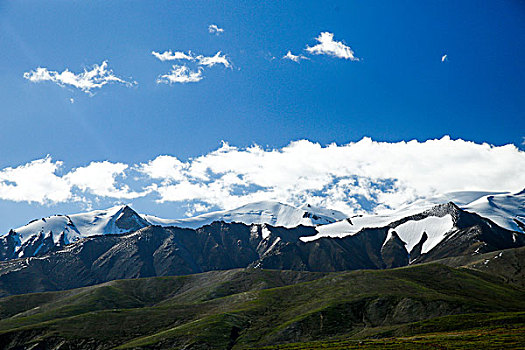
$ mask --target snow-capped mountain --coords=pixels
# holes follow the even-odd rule
[[[318,234],[314,236],[301,237],[302,242],[309,242],[324,237],[344,237],[354,235],[363,230],[369,228],[382,228],[386,227],[390,228],[389,233],[384,242],[383,245],[392,237],[392,231],[396,232],[398,237],[406,244],[406,249],[410,252],[421,240],[424,232],[427,237],[422,248],[422,253],[426,253],[434,247],[446,237],[447,233],[454,229],[455,221],[454,212],[451,210],[445,210],[443,206],[436,206],[418,213],[410,210],[402,210],[398,212],[387,215],[361,215],[352,217],[335,223],[322,226],[316,228]]]
[[[452,202],[462,209],[467,211],[476,213],[493,221],[502,227],[511,230],[525,233],[525,190],[518,193],[504,192],[470,191],[461,191],[446,193],[441,195],[423,199],[416,201],[409,205],[398,209],[395,212],[389,213],[395,216],[407,216],[430,208],[436,205],[445,203]]]
[[[437,210],[439,203],[453,203],[460,209],[477,214],[492,221],[499,226],[508,230],[525,233],[525,190],[515,194],[506,192],[502,193],[463,191],[449,193],[436,197],[417,201],[410,205],[393,212],[381,215],[358,215],[330,224],[316,227],[318,234],[314,236],[301,237],[301,241],[308,242],[324,237],[344,237],[354,235],[366,228],[375,228],[388,227],[406,244],[406,248],[409,252],[420,243],[424,232],[426,237],[425,242],[421,244],[421,253],[427,253],[446,238],[457,226],[457,222],[452,212]],[[392,238],[392,233],[390,233],[385,242]]]
[[[23,226],[12,230],[6,235],[0,239],[0,244],[4,250],[0,252],[0,259],[18,258],[28,256],[33,256],[46,252],[54,247],[60,247],[77,241],[83,238],[96,235],[113,234],[119,234],[136,230],[151,225],[128,206],[116,206],[105,210],[97,210],[83,213],[68,215],[55,215],[48,217],[34,220]]]
[[[490,219],[500,226],[515,231],[520,231],[525,233],[525,190],[524,190],[516,194],[505,193],[497,194],[491,194],[483,196],[462,207],[465,210],[473,212]]]
[[[180,219],[163,219],[150,215],[140,215],[128,206],[116,206],[108,209],[70,215],[56,215],[31,221],[26,225],[12,230],[6,235],[0,238],[0,260],[41,255],[51,250],[94,235],[119,234],[137,230],[150,225],[171,226],[190,228],[198,228],[216,221],[267,224],[275,226],[294,227],[301,225],[310,226],[321,225],[338,221],[346,217],[343,213],[333,210],[313,207],[307,204],[299,208],[277,202],[266,201],[252,203],[232,210],[213,212],[190,218]]]
[[[198,228],[216,221],[233,222],[238,222],[248,224],[269,224],[273,226],[294,227],[301,225],[310,226],[324,225],[342,220],[347,217],[344,213],[334,210],[315,207],[306,204],[298,208],[293,206],[273,201],[261,201],[248,204],[235,209],[208,213],[193,217],[181,219],[163,219],[150,215],[142,215],[150,224],[165,226],[173,226],[189,228]]]
[[[217,222],[196,229],[172,227],[150,226],[122,235],[98,235],[89,237],[36,257],[28,257],[0,262],[0,295],[75,288],[111,280],[155,276],[183,275],[214,270],[224,270],[248,267],[270,269],[311,271],[330,271],[393,268],[421,262],[428,262],[450,257],[469,256],[500,250],[525,246],[525,234],[504,229],[488,219],[461,209],[453,203],[447,203],[375,228],[363,228],[356,233],[342,238],[323,237],[304,241],[304,237],[315,237],[324,226],[275,227],[267,224],[252,224]]]

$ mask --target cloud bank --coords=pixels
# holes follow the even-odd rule
[[[334,34],[327,32],[322,32],[315,40],[319,43],[316,45],[311,47],[307,46],[305,50],[311,54],[322,55],[327,55],[339,58],[348,59],[352,61],[359,61],[360,59],[354,56],[354,52],[350,47],[346,45],[342,42],[334,41]]]
[[[133,81],[127,81],[114,75],[113,71],[108,68],[108,61],[103,61],[100,65],[94,64],[91,70],[86,69],[81,73],[75,74],[67,69],[62,72],[55,71],[51,71],[46,68],[39,67],[33,71],[26,72],[23,74],[24,78],[32,82],[36,83],[48,81],[53,82],[62,87],[69,86],[79,89],[86,93],[91,94],[93,89],[99,89],[108,84],[113,83],[122,84],[129,87],[138,84]]]
[[[215,151],[184,161],[172,155],[162,155],[141,164],[129,164],[105,162],[94,162],[62,174],[64,164],[48,157],[15,167],[0,169],[0,199],[44,203],[55,203],[71,201],[88,201],[96,197],[102,198],[129,199],[145,197],[158,202],[174,202],[198,211],[205,207],[230,209],[249,202],[261,200],[275,200],[296,205],[306,203],[338,209],[348,214],[379,211],[400,206],[421,198],[458,190],[520,191],[525,185],[525,153],[513,145],[495,146],[444,137],[436,140],[400,142],[392,143],[374,141],[368,138],[342,145],[331,144],[325,146],[306,140],[295,141],[282,148],[266,149],[256,145],[245,148],[234,147],[225,143]]]

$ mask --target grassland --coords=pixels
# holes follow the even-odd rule
[[[340,272],[331,274],[249,269],[210,272],[191,276],[154,278],[114,281],[99,285],[61,292],[27,294],[0,299],[0,348],[10,349],[36,346],[40,348],[103,349],[109,348],[128,349],[146,348],[225,349],[261,348],[274,349],[324,349],[369,348],[373,349],[424,348],[518,348],[523,346],[525,323],[525,291],[519,286],[506,283],[498,277],[467,269],[448,267],[437,263],[389,270]]]

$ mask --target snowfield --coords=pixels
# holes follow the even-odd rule
[[[421,253],[426,253],[436,246],[438,244],[446,237],[446,233],[450,231],[454,226],[452,215],[448,214],[442,217],[435,217],[433,216],[425,218],[421,220],[412,220],[393,228],[398,235],[406,244],[406,249],[410,252],[415,245],[420,242],[424,231],[427,235],[427,239],[423,244]]]
[[[182,219],[163,219],[150,215],[142,215],[150,224],[165,226],[175,226],[189,228],[198,228],[215,221],[234,222],[238,222],[248,224],[268,224],[273,226],[294,227],[301,225],[310,226],[322,225],[335,222],[346,218],[346,215],[338,211],[314,207],[307,204],[298,208],[290,205],[272,201],[261,201],[248,204],[232,210],[227,210],[208,213],[194,217]]]

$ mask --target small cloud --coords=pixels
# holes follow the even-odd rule
[[[187,54],[179,51],[173,52],[170,50],[161,53],[154,51],[152,51],[152,55],[153,55],[158,59],[161,61],[181,60],[185,60],[194,61],[195,59],[190,51],[189,50]]]
[[[223,55],[220,50],[213,56],[195,55],[189,50],[187,54],[183,52],[177,51],[173,52],[169,50],[162,53],[154,51],[151,52],[156,58],[162,61],[183,60],[191,61],[190,67],[185,64],[183,65],[173,65],[171,70],[168,74],[160,75],[157,79],[158,84],[163,83],[167,84],[180,83],[198,82],[204,78],[203,73],[204,69],[221,63],[225,68],[231,68],[232,66],[226,55]],[[195,71],[190,68],[193,65],[196,69]]]
[[[276,59],[276,57],[270,52],[268,52],[264,54],[264,59],[271,62],[272,61]]]
[[[297,63],[301,62],[299,61],[301,60],[306,60],[310,59],[302,55],[294,55],[290,52],[292,51],[288,51],[286,55],[281,58],[283,59],[287,59]]]
[[[74,98],[70,98],[69,100],[71,104],[74,104],[75,102]]]
[[[163,84],[183,83],[198,82],[203,79],[202,73],[204,69],[200,68],[196,71],[192,71],[186,66],[173,65],[171,72],[165,75],[160,75],[157,80],[157,84],[165,83]]]
[[[62,87],[71,86],[79,89],[86,93],[92,95],[92,90],[101,88],[108,83],[118,83],[129,87],[138,84],[134,81],[126,81],[114,75],[113,71],[107,68],[108,64],[107,61],[103,61],[101,65],[94,64],[91,70],[84,69],[84,72],[76,74],[67,69],[62,72],[51,71],[46,68],[39,67],[33,71],[23,73],[24,78],[32,82],[37,83],[45,81],[51,81]]]
[[[231,62],[229,62],[225,55],[221,55],[221,51],[219,51],[213,56],[205,57],[207,56],[200,55],[196,57],[196,61],[197,60],[199,65],[204,66],[211,67],[215,65],[216,64],[222,64],[227,68],[231,67]]]
[[[441,58],[441,62],[443,62],[448,61],[448,57],[447,59],[448,55],[446,54],[444,54]]]
[[[219,28],[217,25],[213,24],[211,24],[210,26],[209,24],[208,30],[210,34],[214,34],[219,35],[223,33],[224,31],[224,29],[223,28]]]
[[[314,40],[318,41],[318,44],[312,47],[307,46],[306,49],[310,54],[327,55],[339,58],[349,59],[352,61],[359,61],[359,58],[355,57],[354,52],[350,47],[346,45],[342,42],[335,41],[333,40],[334,34],[327,32],[323,32]]]
[[[525,135],[523,138],[522,136],[522,141],[521,145],[524,146],[525,146]]]

